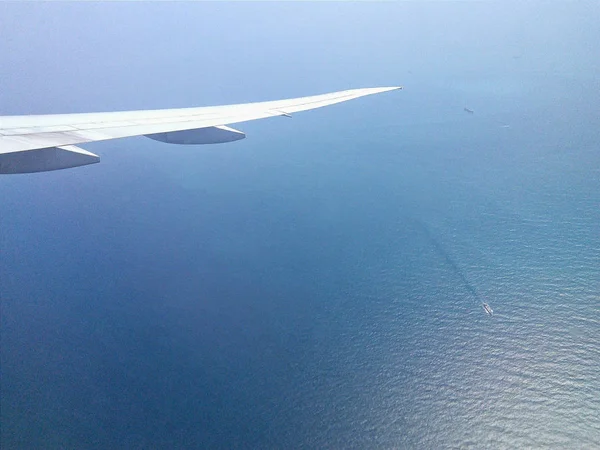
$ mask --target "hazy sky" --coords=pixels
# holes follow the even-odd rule
[[[405,84],[407,89],[430,84],[446,87],[476,79],[503,83],[518,70],[521,81],[541,82],[547,72],[566,77],[596,73],[600,67],[596,45],[599,3],[540,3],[422,2],[365,4],[361,3],[141,3],[31,3],[0,3],[0,53],[4,61],[0,70],[0,114],[67,112],[202,105],[249,101],[310,94],[354,87]]]

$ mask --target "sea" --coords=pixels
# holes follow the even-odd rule
[[[282,118],[232,125],[248,133],[245,141],[211,146],[172,146],[140,137],[82,145],[101,156],[102,163],[72,170],[0,177],[0,442],[2,449],[287,449],[600,448],[600,100],[599,3],[592,2],[500,4],[491,2],[361,3],[140,3],[1,4],[0,16],[10,40],[2,40],[0,115],[193,106],[269,100],[368,86],[402,85],[405,89]]]

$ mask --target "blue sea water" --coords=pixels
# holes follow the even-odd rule
[[[0,49],[11,64],[0,69],[1,79],[13,88],[3,93],[2,114],[182,106],[272,99],[353,87],[402,83],[406,89],[294,116],[237,125],[249,135],[247,140],[222,146],[174,147],[141,138],[90,144],[86,148],[102,155],[102,163],[81,169],[0,178],[1,447],[9,448],[600,448],[600,55],[596,52],[598,3],[514,6],[469,3],[281,5],[2,5],[14,34]],[[18,18],[39,25],[31,29],[15,25]],[[480,307],[483,300],[495,310],[492,318]],[[61,42],[66,47],[57,55],[47,56]],[[74,75],[61,64],[76,63]],[[28,63],[37,69],[23,78]],[[42,74],[53,81],[41,87]]]

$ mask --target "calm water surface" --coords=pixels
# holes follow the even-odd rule
[[[171,147],[140,138],[88,146],[103,156],[102,164],[74,170],[0,179],[1,393],[1,448],[600,448],[600,129],[599,58],[590,45],[599,32],[588,19],[598,6],[557,7],[542,14],[549,25],[529,28],[525,9],[495,32],[497,6],[453,10],[436,18],[417,6],[345,7],[355,33],[327,34],[304,6],[278,10],[291,36],[239,28],[248,41],[230,42],[261,61],[281,54],[266,45],[279,35],[293,50],[281,63],[320,62],[323,71],[286,94],[292,76],[276,71],[281,87],[266,87],[253,98],[214,97],[216,103],[257,100],[349,87],[350,74],[338,86],[336,79],[354,66],[359,85],[405,83],[405,90],[282,120],[240,125],[250,138],[231,145],[196,148]],[[72,22],[83,48],[102,48],[101,61],[110,61],[109,40],[94,40],[96,21],[111,23],[112,11],[99,9],[93,19],[79,6]],[[174,46],[187,46],[194,15],[180,5],[171,24],[160,5],[145,10],[174,37]],[[339,50],[339,72],[319,60],[316,42],[299,40],[309,22]],[[149,74],[145,82],[153,86],[154,58],[136,59],[135,46],[124,41],[132,72]],[[189,100],[188,76],[179,74],[175,85],[160,98],[198,104],[199,94]],[[201,57],[172,58],[156,48],[167,64],[161,70],[185,73],[189,63],[200,73]],[[431,52],[430,58],[395,48],[407,40]],[[151,43],[163,42],[155,30],[135,25],[134,30]],[[0,72],[26,95],[26,83],[7,67]],[[206,18],[199,22],[217,44],[221,31]],[[134,106],[144,106],[132,86],[120,88]],[[99,94],[73,107],[103,109]],[[19,112],[17,98],[7,96],[5,113]],[[238,70],[252,82],[251,55]],[[114,79],[130,80],[129,72],[110,66]],[[492,30],[475,43],[468,30]],[[135,12],[130,5],[118,13],[134,22]],[[216,5],[193,6],[207,18]],[[38,35],[24,33],[15,42],[28,43]],[[332,7],[322,6],[323,20],[336,14]],[[483,300],[495,310],[492,318],[480,307]],[[82,67],[90,83],[102,84]],[[248,9],[230,18],[241,22]],[[374,66],[384,79],[369,75]]]

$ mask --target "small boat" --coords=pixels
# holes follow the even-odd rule
[[[483,303],[482,305],[487,314],[491,316],[493,315],[493,311],[491,307],[486,303]]]

